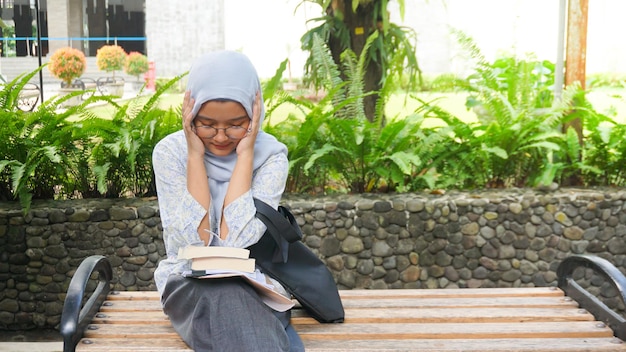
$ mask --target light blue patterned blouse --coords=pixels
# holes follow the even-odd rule
[[[160,261],[154,275],[158,291],[162,294],[169,275],[173,273],[181,273],[186,270],[190,270],[189,260],[177,259],[178,249],[188,245],[201,243],[197,230],[200,222],[207,212],[193,197],[187,190],[187,175],[186,171],[187,155],[187,144],[183,131],[178,131],[162,139],[155,147],[153,154],[153,166],[155,173],[159,207],[167,258]],[[257,198],[277,208],[284,190],[288,171],[288,160],[285,154],[280,153],[272,156],[265,161],[262,166],[256,169],[253,175],[251,190],[239,197],[224,209],[224,218],[229,227],[228,237],[224,240],[219,239],[220,217],[209,213],[211,229],[211,245],[245,248],[257,242],[266,230],[265,225],[257,219],[253,198]],[[285,293],[284,289],[276,282],[272,280],[279,290]]]

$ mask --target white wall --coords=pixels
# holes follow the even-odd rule
[[[156,63],[157,76],[166,77],[172,77],[185,72],[190,68],[194,59],[207,52],[224,48],[224,0],[190,0],[180,1],[158,0],[146,0],[146,35],[149,39],[147,51],[150,60]]]
[[[300,50],[300,38],[307,30],[306,19],[319,16],[318,10],[306,12],[304,6],[295,11],[301,0],[225,0],[225,48],[240,51],[248,55],[257,68],[259,75],[264,78],[272,78],[281,62],[288,58],[290,59],[293,75],[298,77],[302,76],[302,71],[307,55]]]
[[[521,55],[532,51],[540,59],[546,59],[555,62],[557,55],[559,0],[405,0],[406,10],[404,21],[400,22],[395,1],[389,1],[393,13],[392,21],[414,28],[418,35],[417,52],[421,67],[426,74],[437,74],[445,72],[463,73],[467,68],[463,53],[459,51],[455,38],[450,35],[449,28],[453,27],[462,30],[475,39],[484,55],[491,60],[500,52],[504,51]],[[226,0],[225,5],[225,48],[239,50],[250,56],[262,77],[271,77],[282,60],[288,57],[292,60],[292,75],[302,76],[302,67],[307,55],[300,50],[300,38],[307,30],[306,20],[321,16],[321,11],[315,4],[295,10],[302,0]],[[626,22],[622,18],[626,10],[626,0],[589,0],[589,11],[587,47],[587,73],[606,72],[626,73],[626,47],[621,37],[626,31]]]

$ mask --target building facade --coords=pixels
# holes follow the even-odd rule
[[[170,77],[180,74],[189,69],[193,58],[205,52],[224,48],[224,0],[187,0],[183,3],[175,1],[152,0],[0,0],[0,13],[3,23],[14,26],[14,33],[1,33],[3,38],[10,34],[15,36],[14,44],[5,40],[0,43],[3,52],[13,51],[17,58],[38,55],[37,26],[41,37],[41,55],[45,58],[59,48],[69,46],[82,50],[88,56],[95,56],[98,49],[105,44],[116,44],[124,48],[126,52],[136,51],[147,55],[150,61],[154,61],[160,76]]]

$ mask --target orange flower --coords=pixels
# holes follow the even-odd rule
[[[141,53],[137,52],[131,52],[128,56],[125,65],[124,69],[127,74],[138,77],[140,75],[147,72],[149,69],[149,63],[147,57]]]
[[[115,71],[122,70],[126,61],[127,54],[122,47],[115,45],[105,45],[98,49],[96,55],[97,60],[96,63],[99,70],[110,72]]]
[[[73,80],[81,76],[84,72],[86,68],[86,59],[84,53],[80,50],[69,47],[65,47],[54,52],[49,61],[48,68],[52,75],[64,81],[67,85],[71,84]]]

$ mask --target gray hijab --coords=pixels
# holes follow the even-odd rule
[[[216,51],[202,56],[195,61],[189,73],[187,88],[195,102],[192,113],[196,114],[205,102],[216,99],[227,99],[239,102],[245,109],[249,117],[253,116],[252,110],[256,92],[261,93],[261,112],[260,121],[262,125],[265,115],[260,82],[256,70],[248,58],[243,54],[232,51]],[[237,158],[236,151],[227,156],[216,156],[207,151],[205,155],[205,163],[214,206],[219,209],[213,209],[220,212],[223,201]],[[287,147],[271,135],[259,130],[256,140],[253,167],[257,169],[271,156],[278,153],[287,153]]]

